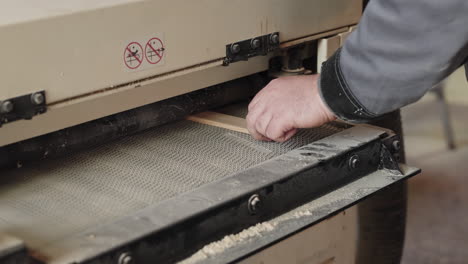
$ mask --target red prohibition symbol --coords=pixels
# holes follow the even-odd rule
[[[124,62],[126,66],[130,69],[135,69],[139,67],[142,64],[143,60],[143,47],[137,42],[132,42],[126,46],[124,53]]]
[[[165,48],[163,42],[158,38],[151,38],[147,43],[145,47],[145,56],[147,61],[151,64],[155,64],[159,63],[162,59],[164,55]]]

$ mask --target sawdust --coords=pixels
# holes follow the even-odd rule
[[[262,237],[267,233],[272,231],[283,223],[293,219],[299,219],[305,217],[309,217],[313,216],[313,210],[317,208],[317,203],[312,203],[301,206],[287,213],[270,220],[256,225],[244,230],[239,233],[226,236],[222,239],[218,241],[210,243],[198,251],[190,257],[178,263],[181,264],[192,264],[201,263],[206,259],[215,257],[217,255],[221,254],[226,250],[238,246],[242,243],[246,243],[252,239]],[[336,199],[331,195],[326,195],[322,196],[323,204],[331,204]]]
[[[210,243],[201,249],[190,257],[178,263],[181,264],[192,264],[199,263],[208,258],[214,257],[222,253],[226,250],[237,246],[241,243],[245,243],[254,238],[262,237],[267,233],[273,231],[277,226],[286,221],[294,218],[297,219],[313,215],[312,211],[310,210],[305,206],[301,206],[295,210],[279,217],[271,220],[267,222],[260,223],[256,225],[244,230],[239,233],[226,236],[222,239],[218,241]]]
[[[239,243],[247,241],[252,238],[262,236],[263,233],[271,231],[275,229],[276,224],[269,222],[264,222],[251,227],[240,232],[240,233],[229,235],[218,241],[210,243],[204,247],[196,253],[190,257],[178,263],[181,264],[190,264],[197,263],[206,259],[214,256],[223,252],[227,249],[239,245]]]
[[[359,179],[335,191],[322,196],[311,202],[298,207],[269,221],[258,224],[243,231],[237,234],[229,235],[216,242],[209,244],[190,257],[178,263],[181,264],[191,264],[202,263],[209,258],[213,258],[231,248],[237,247],[241,244],[249,243],[254,239],[267,236],[269,232],[282,227],[286,223],[295,220],[304,218],[313,219],[329,213],[351,203],[355,200],[375,192],[383,186],[387,185],[395,180],[386,178],[388,174],[382,175],[381,171],[363,179]]]

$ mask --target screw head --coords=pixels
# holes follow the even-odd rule
[[[253,40],[252,38],[251,44],[251,48],[254,49],[258,49],[260,47],[261,43],[260,39],[256,38],[254,38]]]
[[[270,42],[273,44],[278,44],[279,42],[279,34],[277,33],[273,34],[270,36]]]
[[[123,253],[119,256],[118,260],[118,264],[130,264],[134,263],[133,260],[133,259],[130,253],[126,252],[124,253]]]
[[[401,144],[399,140],[396,140],[392,142],[392,147],[393,147],[395,151],[399,151],[401,147]]]
[[[262,201],[259,195],[258,194],[254,194],[249,198],[248,205],[248,209],[250,213],[255,214],[261,209],[262,205]]]
[[[353,155],[349,160],[348,165],[350,169],[355,169],[359,167],[360,163],[360,159],[358,155]]]
[[[40,104],[44,103],[45,99],[43,94],[41,93],[35,93],[31,95],[31,102],[36,105],[40,105]]]
[[[235,43],[231,45],[230,49],[231,53],[236,54],[240,52],[241,48],[239,44],[237,43]]]
[[[0,113],[8,113],[12,111],[14,107],[13,103],[10,101],[3,101],[2,103],[1,101],[0,109]]]

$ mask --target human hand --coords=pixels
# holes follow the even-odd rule
[[[334,115],[328,108],[322,100],[317,87],[318,75],[302,75],[298,76],[283,77],[273,80],[263,89],[257,94],[249,105],[249,112],[247,118],[247,127],[252,136],[258,140],[283,142],[288,140],[296,133],[298,128],[308,128],[317,127],[336,119]]]

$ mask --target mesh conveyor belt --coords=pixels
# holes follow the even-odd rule
[[[93,226],[134,212],[146,206],[169,198],[242,170],[279,155],[342,130],[339,126],[328,125],[318,129],[303,130],[290,141],[284,144],[260,142],[255,142],[249,135],[187,121],[183,121],[150,130],[91,150],[25,167],[16,170],[0,172],[0,233],[7,233],[22,239],[28,246],[37,250],[51,242]]]

